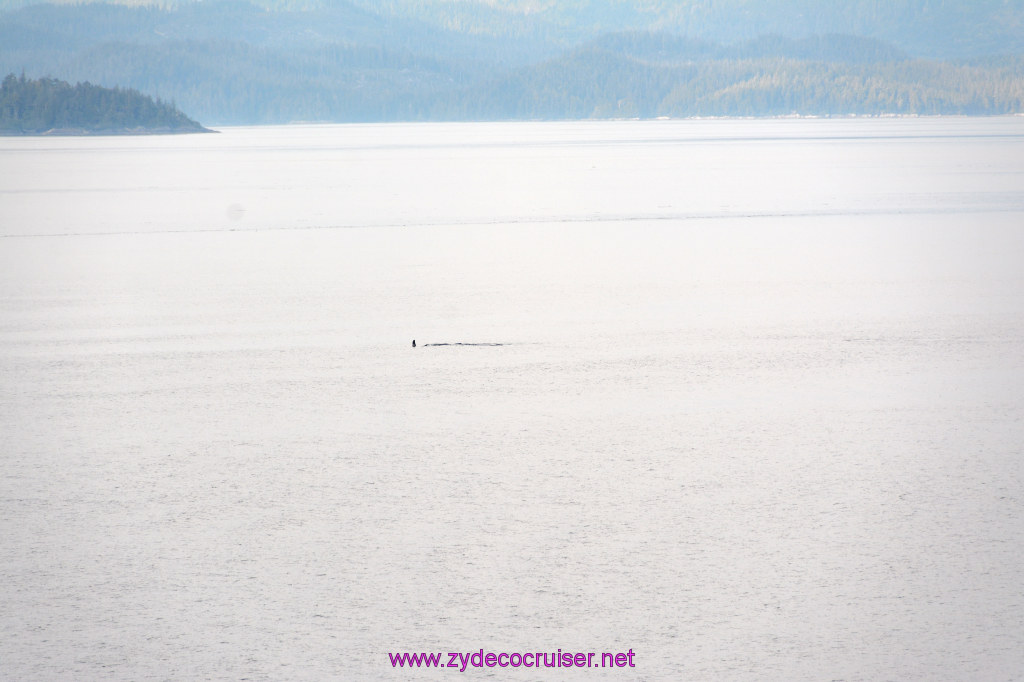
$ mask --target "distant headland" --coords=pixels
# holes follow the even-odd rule
[[[87,82],[74,85],[52,78],[28,79],[10,74],[4,79],[0,88],[0,135],[127,135],[196,133],[213,132],[187,116],[173,105],[131,89],[101,87]]]

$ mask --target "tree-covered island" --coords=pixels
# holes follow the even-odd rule
[[[133,89],[107,88],[85,82],[74,85],[52,78],[28,79],[11,74],[5,77],[0,88],[0,135],[30,135],[49,134],[72,135],[103,134],[165,134],[211,132],[170,104],[143,94]]]

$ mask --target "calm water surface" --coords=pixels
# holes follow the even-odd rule
[[[1024,654],[1024,118],[812,121],[728,121],[341,126],[225,129],[219,136],[0,139],[0,678],[21,680],[544,679],[743,680],[1020,679]],[[635,669],[393,671],[387,652],[549,651],[635,652]]]

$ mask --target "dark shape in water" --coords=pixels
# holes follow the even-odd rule
[[[417,346],[415,339],[413,339],[412,342],[412,347],[415,348],[416,348],[416,344]]]
[[[424,347],[456,346],[490,346],[488,347],[502,346],[507,345],[502,343],[470,343],[456,342],[454,343],[439,343],[423,344]]]

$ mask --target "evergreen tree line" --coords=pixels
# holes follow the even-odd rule
[[[204,130],[197,122],[190,119],[172,105],[152,98],[130,89],[100,87],[87,82],[74,85],[53,78],[27,79],[23,74],[19,77],[9,74],[0,85],[0,131],[9,134],[23,134],[65,130],[83,131],[124,132],[151,130],[174,132],[198,132]]]

